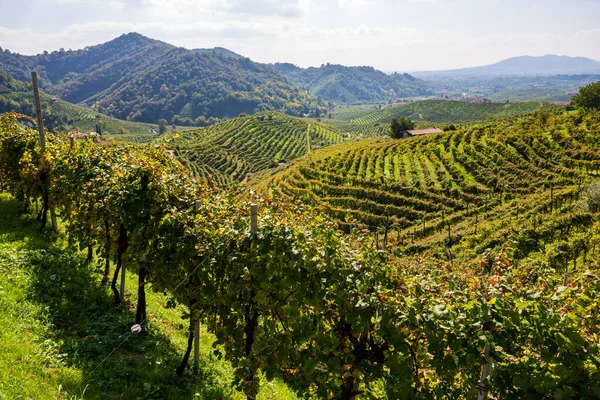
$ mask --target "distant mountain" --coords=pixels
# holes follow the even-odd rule
[[[136,33],[129,33],[103,44],[73,51],[58,51],[31,56],[25,56],[0,50],[0,68],[18,80],[30,81],[30,70],[37,70],[40,76],[41,86],[46,92],[71,102],[91,106],[95,110],[118,118],[136,121],[155,122],[162,117],[177,125],[205,124],[212,118],[236,117],[240,114],[268,110],[280,111],[299,116],[313,111],[319,107],[317,99],[287,80],[269,65],[259,64],[223,48],[189,50],[148,38]]]
[[[423,78],[445,76],[454,77],[477,76],[539,75],[566,75],[589,74],[600,73],[600,62],[587,58],[550,55],[536,57],[530,56],[522,56],[507,59],[494,64],[483,66],[441,71],[427,71],[412,73],[418,77]]]
[[[308,90],[312,94],[319,96],[326,100],[344,103],[350,102],[363,101],[373,102],[399,98],[427,95],[432,93],[427,83],[408,74],[395,74],[389,75],[370,67],[349,67],[327,64],[317,68],[313,67],[305,69],[286,63],[274,64],[274,68],[293,82]]]

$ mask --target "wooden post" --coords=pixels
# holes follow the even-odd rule
[[[478,392],[478,400],[483,400],[487,399],[487,395],[488,393],[485,381],[490,374],[492,369],[492,360],[489,354],[491,349],[489,343],[486,343],[484,347],[484,357],[487,363],[482,366],[481,371]],[[493,276],[494,272],[493,266],[492,266],[488,275],[489,277]],[[500,293],[495,293],[492,297],[496,298],[500,297]]]
[[[42,166],[45,172],[47,170],[47,166],[45,160],[46,143],[41,108],[41,104],[40,100],[38,83],[36,70],[31,72],[32,81],[32,85],[34,94],[34,98],[39,136],[42,158]],[[58,230],[55,210],[53,206],[50,207],[50,212],[52,227],[54,231]],[[48,185],[48,180],[44,183]],[[46,190],[49,190],[48,186]]]
[[[41,105],[40,101],[38,84],[36,71],[32,71],[31,73],[33,90],[34,94],[34,98],[36,110],[36,114],[38,126],[39,136],[40,145],[42,154],[44,154],[46,147],[45,134],[43,124],[43,120],[41,110]],[[43,160],[44,167],[45,169],[45,163]]]
[[[384,233],[384,250],[386,250],[387,252],[388,240],[388,223],[386,220],[386,223]]]
[[[550,190],[550,212],[553,212],[553,188],[551,185]]]
[[[251,233],[256,233],[258,229],[257,218],[258,209],[258,205],[254,204],[251,204],[251,223],[250,227]]]
[[[199,365],[199,359],[200,337],[200,323],[196,319],[194,329],[194,367],[195,371],[198,371]],[[195,213],[199,212],[201,205],[201,201],[196,199],[195,204]]]
[[[72,136],[70,137],[69,138],[69,144],[71,150],[74,146],[74,137]]]
[[[124,302],[124,296],[126,277],[126,263],[124,259],[122,262],[121,272],[120,291],[120,298],[121,302]]]

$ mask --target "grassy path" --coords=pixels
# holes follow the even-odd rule
[[[86,263],[79,251],[60,236],[38,230],[36,221],[27,215],[19,216],[21,206],[6,195],[0,195],[0,400],[27,399],[244,399],[240,393],[230,388],[232,367],[212,354],[213,336],[202,336],[200,367],[196,375],[190,372],[180,379],[173,373],[182,356],[186,342],[187,320],[181,319],[186,310],[182,307],[166,308],[167,297],[149,291],[147,295],[149,319],[140,335],[128,335],[134,318],[135,288],[137,277],[129,273],[127,284],[126,305],[116,308],[111,303],[111,294],[101,278],[101,260]],[[258,399],[295,399],[294,394],[281,383],[275,382],[265,386]],[[111,356],[106,358],[121,342],[122,344]]]

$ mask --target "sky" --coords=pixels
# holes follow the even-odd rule
[[[0,48],[23,54],[37,54],[45,50],[76,49],[109,41],[124,33],[135,32],[179,46],[189,48],[225,47],[261,63],[289,62],[302,67],[317,66],[326,63],[349,65],[369,65],[387,72],[398,71],[440,70],[490,64],[512,56],[552,54],[587,57],[600,60],[600,0],[278,0],[0,0]]]

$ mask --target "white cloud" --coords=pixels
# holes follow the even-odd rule
[[[0,46],[22,53],[33,54],[62,47],[75,49],[108,41],[124,33],[135,31],[150,37],[188,48],[223,46],[261,62],[288,61],[302,66],[317,65],[328,62],[352,65],[371,65],[387,71],[396,70],[444,69],[486,64],[517,55],[554,53],[585,56],[600,59],[600,27],[596,19],[591,18],[586,23],[585,14],[574,27],[548,20],[541,23],[534,18],[516,17],[512,13],[488,15],[489,9],[472,0],[200,0],[32,0],[47,17],[34,24],[27,7],[13,7],[0,0],[0,14],[8,7],[21,17],[20,22],[4,19],[0,28]],[[496,13],[517,4],[517,0],[505,0],[500,7],[496,2],[490,5]],[[554,14],[560,20],[557,10],[546,11],[545,18]],[[56,6],[44,10],[42,6],[50,1]],[[599,8],[589,4],[586,15]],[[120,10],[106,8],[107,3]],[[575,12],[571,6],[565,12]]]

